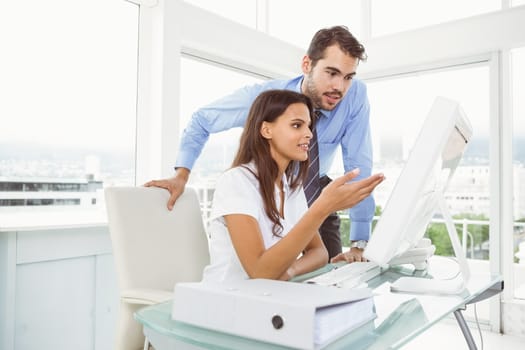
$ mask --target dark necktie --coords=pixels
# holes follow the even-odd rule
[[[307,178],[304,187],[306,197],[308,206],[312,204],[319,195],[321,191],[319,177],[319,154],[317,138],[317,133],[316,128],[317,121],[322,114],[321,112],[316,110],[314,113],[313,127],[312,130],[313,135],[309,145],[309,166]]]

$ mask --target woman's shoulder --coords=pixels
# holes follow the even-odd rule
[[[233,167],[225,171],[221,176],[219,180],[221,182],[229,182],[234,184],[236,183],[240,184],[248,182],[252,184],[258,185],[257,172],[253,164],[249,163],[250,164],[245,164],[238,166]]]
[[[257,217],[258,213],[258,203],[257,199],[259,195],[259,187],[258,182],[253,175],[248,169],[241,167],[234,167],[223,172],[217,181],[213,198],[214,203],[211,218],[217,218],[226,214],[239,213],[244,213],[252,216]]]

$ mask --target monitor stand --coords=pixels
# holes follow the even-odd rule
[[[410,249],[399,255],[391,259],[388,263],[389,266],[404,265],[413,265],[415,270],[426,270],[428,266],[428,262],[429,258],[433,255],[435,251],[435,247],[428,238],[422,238],[415,247]]]
[[[439,208],[443,216],[449,237],[451,241],[455,255],[459,264],[460,272],[455,278],[442,280],[417,277],[401,277],[391,285],[391,291],[396,292],[400,292],[426,294],[459,294],[465,289],[466,283],[470,277],[470,272],[466,258],[459,241],[456,229],[453,223],[452,217],[446,205],[443,194],[438,196],[438,202]]]

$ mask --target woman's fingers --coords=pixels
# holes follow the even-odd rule
[[[348,172],[341,176],[333,180],[334,185],[339,186],[343,185],[347,183],[355,178],[359,175],[360,171],[359,167],[352,170],[353,171]]]
[[[356,181],[350,181],[359,175],[359,169],[356,168],[331,182],[322,192],[322,196],[327,203],[329,207],[338,210],[349,208],[354,206],[368,196],[369,196],[376,186],[384,180],[384,174],[376,174],[364,179]]]
[[[350,200],[350,205],[353,206],[355,205],[371,194],[378,184],[380,184],[384,179],[384,174],[375,174],[365,179],[353,182],[345,185],[347,193]]]

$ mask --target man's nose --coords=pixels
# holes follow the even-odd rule
[[[337,77],[333,79],[332,84],[332,88],[335,90],[340,91],[340,92],[344,90],[344,77]]]

